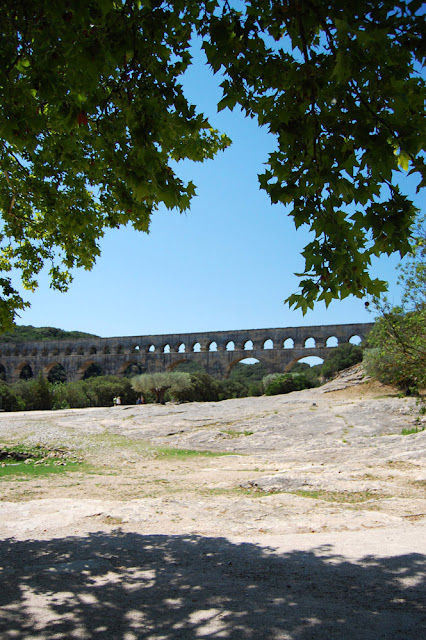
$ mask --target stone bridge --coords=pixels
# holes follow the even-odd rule
[[[237,363],[247,358],[254,358],[262,363],[268,373],[288,371],[297,361],[310,355],[324,359],[333,347],[348,342],[358,343],[365,339],[373,323],[352,324],[209,332],[199,333],[121,337],[0,344],[0,377],[11,383],[23,378],[41,375],[48,378],[53,368],[60,367],[69,382],[82,379],[91,367],[96,366],[98,372],[104,375],[125,375],[127,371],[152,373],[172,370],[180,363],[191,362],[200,363],[210,375],[219,378],[226,378]]]

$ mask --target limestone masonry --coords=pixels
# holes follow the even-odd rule
[[[7,382],[13,382],[19,379],[24,368],[28,371],[29,366],[34,377],[42,373],[46,378],[54,366],[61,364],[69,381],[82,379],[88,367],[96,363],[105,375],[124,375],[129,366],[142,373],[169,371],[179,364],[185,362],[196,362],[201,364],[210,375],[219,378],[227,377],[235,364],[248,357],[258,359],[268,372],[287,371],[301,358],[309,356],[325,357],[336,344],[346,343],[357,337],[362,342],[373,326],[373,322],[353,324],[226,331],[196,333],[84,339],[76,340],[42,341],[15,344],[11,343],[0,346],[0,373]]]

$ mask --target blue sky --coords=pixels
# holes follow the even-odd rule
[[[178,171],[182,178],[194,181],[198,193],[186,214],[161,210],[154,215],[149,235],[136,232],[129,228],[109,231],[101,242],[101,256],[92,272],[77,271],[69,293],[52,292],[47,276],[39,279],[40,286],[34,294],[24,293],[32,308],[22,313],[18,324],[59,327],[68,330],[82,330],[102,336],[138,335],[361,322],[372,322],[372,315],[365,310],[364,301],[353,298],[331,304],[327,310],[321,302],[305,316],[288,308],[282,301],[297,289],[298,279],[292,274],[304,268],[300,253],[308,238],[303,230],[296,231],[283,206],[271,205],[266,194],[259,190],[257,177],[274,146],[274,139],[237,111],[216,113],[216,105],[220,97],[219,80],[199,61],[187,75],[185,82],[187,95],[206,115],[212,125],[231,137],[233,145],[213,160],[200,164],[184,163]],[[374,275],[388,281],[390,301],[397,304],[401,296],[396,283],[399,256],[376,260],[373,271]],[[407,176],[402,183],[404,190],[412,193],[414,183]]]

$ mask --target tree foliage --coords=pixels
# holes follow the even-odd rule
[[[363,352],[361,347],[353,345],[350,343],[346,343],[332,349],[329,355],[325,360],[321,368],[321,373],[325,378],[329,378],[336,374],[337,372],[350,367],[362,361],[363,357]]]
[[[403,308],[384,309],[381,316],[377,319],[373,328],[368,337],[368,348],[365,353],[364,361],[367,372],[386,384],[395,385],[408,394],[416,392],[421,388],[426,388],[426,306],[419,310],[406,312]]]
[[[163,372],[165,373],[142,374],[131,379],[131,383],[134,390],[139,393],[146,394],[153,394],[157,403],[165,404],[166,393],[173,398],[178,399],[181,392],[185,392],[191,388],[191,383],[190,374],[178,372]]]
[[[179,159],[204,160],[229,144],[185,98],[180,81],[191,60],[190,48],[196,35],[214,72],[222,74],[223,95],[218,109],[238,107],[273,134],[277,143],[259,183],[273,202],[288,206],[297,228],[306,224],[314,234],[304,251],[305,265],[300,290],[287,300],[305,312],[315,301],[380,293],[386,284],[370,277],[369,267],[372,256],[406,251],[415,209],[394,181],[398,171],[418,172],[425,184],[423,105],[426,85],[419,72],[424,53],[422,2],[418,0],[335,0],[331,2],[295,0],[173,0],[90,0],[86,3],[39,0],[1,3],[0,92],[0,208],[3,219],[0,241],[1,326],[6,327],[26,304],[13,286],[9,271],[18,268],[25,288],[32,290],[37,286],[37,274],[48,264],[53,288],[66,290],[74,267],[91,268],[99,254],[99,240],[106,229],[130,223],[136,229],[147,232],[151,215],[159,205],[185,210],[196,190],[191,182],[185,184],[175,172]]]
[[[420,309],[426,307],[426,215],[421,215],[417,219],[411,242],[411,252],[407,257],[404,264],[400,265],[400,277],[398,282],[403,285],[404,289],[402,300],[403,305],[411,309]]]

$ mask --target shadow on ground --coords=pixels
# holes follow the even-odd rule
[[[2,571],[0,590],[0,636],[3,640],[22,639],[106,639],[193,640],[201,638],[235,640],[282,640],[286,639],[313,640],[338,638],[404,640],[422,638],[426,622],[424,604],[424,556],[417,554],[388,558],[367,557],[357,564],[335,555],[328,545],[309,552],[277,553],[273,550],[247,543],[235,544],[225,539],[193,536],[146,536],[118,531],[43,541],[18,541],[11,539],[0,542],[0,564]]]

